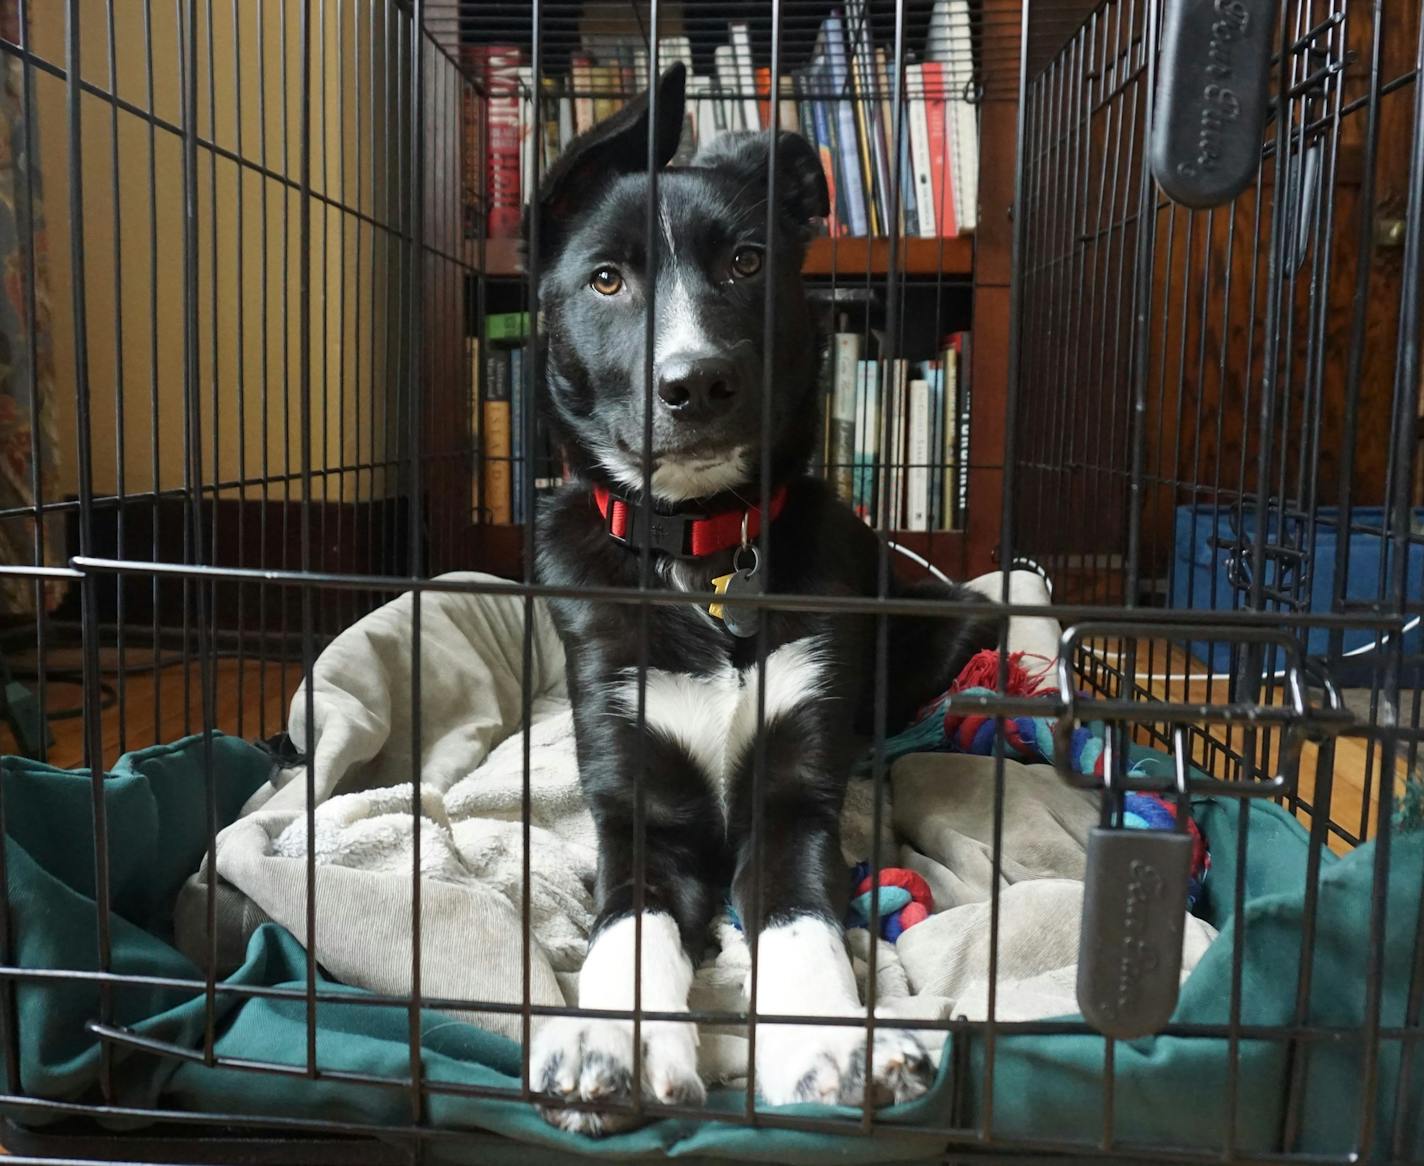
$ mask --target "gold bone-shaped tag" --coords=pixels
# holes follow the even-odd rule
[[[713,590],[719,595],[725,594],[729,583],[734,578],[736,571],[727,574],[712,578]],[[723,603],[715,602],[708,606],[708,614],[717,619],[723,619]]]

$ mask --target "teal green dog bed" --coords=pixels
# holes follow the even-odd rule
[[[1146,1145],[1266,1151],[1277,1148],[1286,1102],[1290,1043],[1254,1030],[1294,1023],[1308,840],[1296,820],[1272,804],[1204,799],[1193,810],[1211,842],[1213,865],[1202,912],[1221,932],[1183,988],[1174,1023],[1205,1026],[1228,1023],[1234,949],[1243,943],[1241,1021],[1254,1031],[1239,1043],[1239,1097],[1229,1131],[1228,1043],[1221,1037],[1165,1036],[1116,1045],[1113,1138]],[[270,773],[267,754],[235,738],[194,738],[124,756],[107,782],[114,973],[197,980],[203,974],[171,943],[173,899],[206,850],[205,760],[215,767],[220,822],[227,823]],[[667,1155],[800,1162],[916,1161],[939,1155],[946,1136],[916,1127],[959,1127],[972,1140],[985,1114],[985,1043],[975,1032],[963,1058],[945,1057],[932,1092],[913,1103],[883,1111],[873,1139],[857,1132],[858,1113],[803,1105],[788,1112],[847,1117],[845,1134],[747,1128],[720,1121],[665,1120],[599,1142],[553,1130],[519,1100],[430,1094],[428,1123],[445,1130],[493,1133],[541,1146],[620,1160]],[[1361,1096],[1374,843],[1341,858],[1323,855],[1313,978],[1306,1024],[1336,1030],[1330,1039],[1304,1042],[1308,1072],[1299,1152],[1341,1155],[1352,1149],[1363,1105],[1375,1106],[1375,1148],[1391,1146],[1404,1041],[1383,1042],[1373,1097]],[[91,786],[89,776],[10,757],[2,761],[14,965],[29,969],[97,969]],[[374,1127],[402,1127],[410,1120],[405,1089],[221,1068],[116,1047],[114,1078],[119,1106],[300,1119],[338,1119]],[[1089,1151],[1103,1134],[1104,1040],[1089,1034],[1004,1032],[994,1042],[992,1104],[994,1140],[1079,1139]],[[98,1015],[99,989],[93,981],[20,981],[17,988],[20,1081],[7,1081],[9,1094],[68,1103],[97,1100],[98,1047],[85,1025]],[[409,1072],[408,1015],[317,976],[323,990],[350,996],[316,1008],[318,1060],[322,1069],[403,1079]],[[1396,832],[1390,853],[1380,1023],[1388,1032],[1404,1025],[1424,869],[1424,833]],[[424,1072],[428,1081],[518,1092],[521,1050],[510,1041],[432,1011],[423,1016]],[[305,1066],[308,1018],[302,1000],[218,995],[216,1055]],[[202,1053],[205,1002],[201,991],[124,984],[112,989],[113,1022],[143,1036]],[[306,987],[307,957],[293,936],[270,924],[257,932],[229,985]],[[1400,1107],[1406,1153],[1424,1154],[1423,1064],[1408,1075],[1414,1104]],[[485,1162],[504,1156],[488,1138],[455,1137],[433,1143],[436,1158]],[[952,1122],[953,1067],[968,1065],[967,1111]],[[12,1119],[37,1129],[49,1116],[29,1106],[11,1105]],[[1236,879],[1243,878],[1246,907],[1240,933],[1230,919]],[[744,1104],[742,1094],[723,1090],[708,1104],[733,1114]],[[1247,833],[1247,864],[1238,870],[1237,843]]]

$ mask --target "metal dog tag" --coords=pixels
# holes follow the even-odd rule
[[[1076,997],[1084,1017],[1104,1035],[1130,1040],[1160,1031],[1170,1020],[1178,995],[1193,840],[1184,832],[1098,828],[1091,832],[1088,843]]]
[[[709,614],[720,619],[731,634],[740,638],[750,638],[757,633],[757,608],[737,604],[738,596],[756,596],[764,592],[764,577],[759,574],[759,557],[754,546],[746,545],[737,552],[739,560],[744,552],[750,552],[751,562],[749,566],[738,568],[728,575],[721,576],[713,580],[714,587],[722,600],[709,606]]]

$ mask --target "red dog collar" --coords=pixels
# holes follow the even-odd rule
[[[610,537],[634,548],[645,545],[678,558],[700,558],[742,545],[743,538],[754,540],[761,531],[761,512],[758,506],[723,510],[716,513],[694,512],[662,514],[645,505],[613,494],[602,486],[594,485],[593,497]],[[770,499],[770,520],[775,521],[784,507],[787,491],[784,485],[776,488]]]

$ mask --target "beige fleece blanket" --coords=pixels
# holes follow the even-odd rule
[[[411,992],[413,840],[420,836],[421,994],[430,999],[516,1005],[524,999],[523,866],[524,733],[520,731],[525,603],[515,595],[430,592],[420,599],[421,688],[420,761],[414,764],[410,710],[413,599],[406,594],[372,613],[336,638],[316,662],[312,679],[314,720],[307,724],[305,691],[293,697],[288,732],[312,762],[280,772],[217,838],[219,956],[235,966],[254,927],[273,919],[310,947],[323,969],[343,982],[397,996]],[[993,759],[948,754],[904,757],[892,767],[882,843],[884,861],[918,870],[934,890],[936,913],[878,951],[878,995],[887,1014],[932,1019],[986,1015],[993,790]],[[1018,1020],[1072,1013],[1086,833],[1097,820],[1094,799],[1061,783],[1050,767],[1006,763],[997,1017]],[[574,987],[593,917],[594,833],[578,784],[562,649],[543,604],[533,603],[529,746],[531,942],[528,993],[534,1004],[576,1004]],[[740,933],[720,920],[694,984],[692,1007],[740,1011],[748,955]],[[205,888],[214,864],[207,862],[180,894],[175,921],[179,944],[198,958],[206,951]],[[745,1040],[734,1027],[703,1033],[701,1068],[709,1081],[739,1079],[745,1071]],[[871,856],[871,783],[856,780],[850,787],[842,822],[847,865]],[[1056,651],[1057,625],[1049,620],[1014,619],[1009,647],[1049,656]],[[315,801],[316,928],[306,929],[307,803]],[[517,1040],[519,1016],[471,1004],[455,1012]],[[1189,917],[1183,970],[1189,971],[1213,936],[1208,925]],[[1015,572],[1011,595],[1018,602],[1047,602],[1037,575]],[[862,982],[869,941],[864,930],[850,934]],[[974,582],[997,599],[1000,575]],[[420,815],[412,814],[412,779],[419,771]]]

